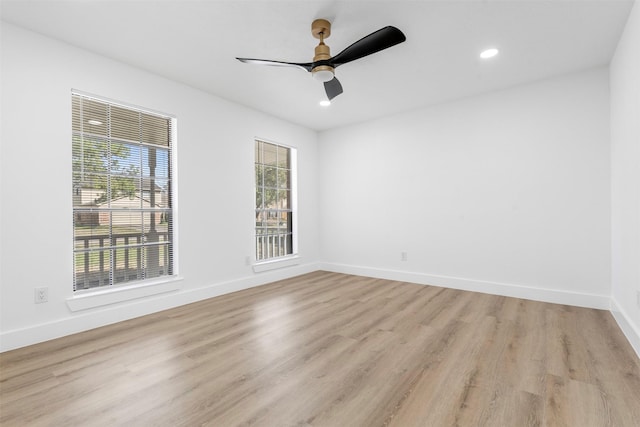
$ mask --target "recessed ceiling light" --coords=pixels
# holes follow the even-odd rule
[[[323,100],[319,102],[319,105],[323,107],[327,107],[331,105],[331,101],[329,100]]]
[[[487,49],[480,53],[480,57],[484,59],[486,59],[494,57],[499,53],[498,49],[494,48],[489,48],[491,49]]]
[[[95,125],[100,125],[104,124],[100,121],[92,119],[91,119],[87,121],[88,124]]]

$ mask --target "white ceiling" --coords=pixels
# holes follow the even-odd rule
[[[92,0],[56,1],[2,0],[1,19],[158,74],[315,130],[323,130],[439,103],[609,63],[634,0],[515,0],[367,1],[175,0],[100,1]],[[325,97],[322,84],[313,80],[310,74],[297,69],[251,65],[238,62],[236,56],[310,63],[317,41],[310,34],[310,24],[317,17],[332,21],[332,34],[326,41],[333,55],[364,36],[387,25],[397,26],[406,34],[407,42],[341,67],[335,71],[345,90],[327,109],[317,103]],[[478,53],[489,46],[499,47],[501,54],[492,60],[479,60]]]

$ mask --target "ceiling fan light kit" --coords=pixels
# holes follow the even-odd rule
[[[320,40],[316,47],[313,62],[307,63],[299,63],[248,58],[235,58],[242,62],[263,65],[294,67],[310,72],[315,80],[323,82],[328,99],[331,100],[343,92],[342,86],[335,76],[335,68],[345,64],[388,48],[405,41],[407,37],[398,29],[389,25],[359,40],[346,48],[336,56],[331,57],[329,46],[323,41],[331,35],[331,23],[324,19],[317,19],[312,22],[311,29],[312,36]]]
[[[312,70],[312,75],[315,80],[325,83],[333,79],[335,75],[334,73],[334,69],[328,66],[318,66]]]

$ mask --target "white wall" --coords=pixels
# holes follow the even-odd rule
[[[321,214],[321,255],[326,269],[586,306],[608,308],[610,291],[610,174],[608,70],[596,69],[370,122],[321,133],[319,137]],[[407,261],[401,261],[401,251],[407,251]]]
[[[2,91],[1,214],[0,351],[140,315],[222,293],[317,269],[318,251],[317,214],[314,203],[317,194],[316,133],[223,100],[188,87],[4,23],[2,33]],[[178,189],[179,193],[178,240],[179,264],[182,290],[171,293],[74,313],[69,310],[66,301],[72,294],[71,88],[175,115],[178,121]],[[253,142],[255,136],[297,147],[299,164],[299,250],[302,263],[296,267],[258,274],[245,264],[245,256],[253,256]],[[49,303],[34,305],[34,287],[49,286]]]
[[[623,330],[640,356],[640,256],[640,6],[636,1],[610,67],[612,146],[612,310]]]

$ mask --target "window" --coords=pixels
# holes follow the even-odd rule
[[[255,213],[256,261],[264,261],[295,254],[294,217],[295,195],[293,190],[295,182],[295,149],[267,142],[255,140],[255,164],[256,208]]]
[[[74,290],[96,288],[173,275],[172,154],[172,131],[174,125],[173,118],[74,93],[72,97],[72,158],[73,194],[74,270]]]

